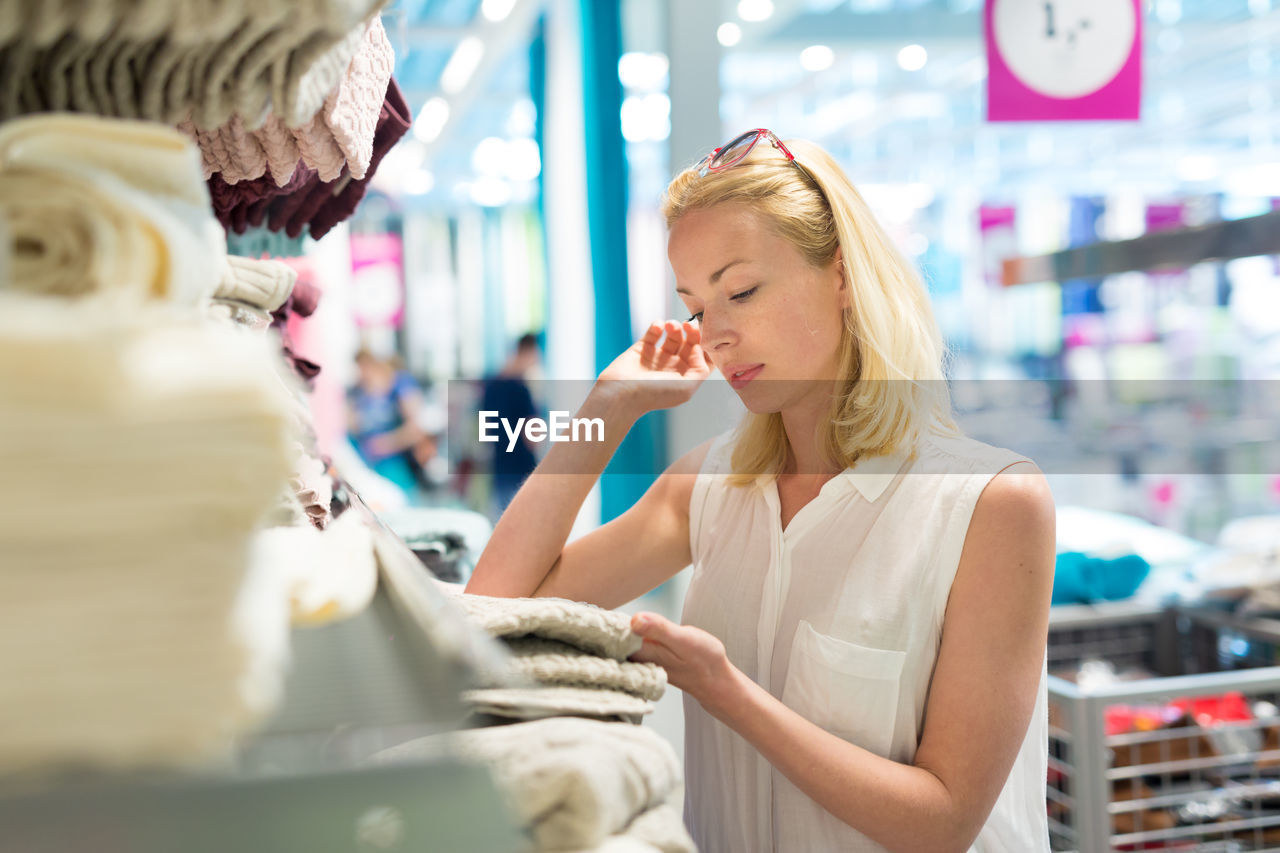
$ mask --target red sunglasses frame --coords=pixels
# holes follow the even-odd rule
[[[767,139],[775,149],[779,150],[790,163],[794,165],[812,182],[821,189],[810,172],[801,165],[779,137],[767,128],[756,128],[740,134],[725,144],[715,149],[698,163],[699,177],[704,177],[710,172],[719,172],[724,171],[742,162],[762,139]],[[749,138],[750,142],[743,149],[741,153],[730,162],[716,162],[721,152],[730,150]]]

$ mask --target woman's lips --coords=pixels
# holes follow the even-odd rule
[[[757,364],[755,365],[736,365],[726,369],[725,374],[726,378],[735,390],[743,388],[763,370],[764,364]]]

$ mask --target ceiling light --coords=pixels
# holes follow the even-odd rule
[[[426,143],[432,142],[439,137],[448,119],[450,111],[449,104],[444,98],[437,96],[431,98],[425,103],[413,125],[414,136],[419,140]]]
[[[507,142],[499,137],[487,137],[479,142],[473,150],[471,157],[471,162],[473,170],[480,175],[494,176],[499,175],[505,170],[507,158]]]
[[[720,44],[725,47],[732,47],[736,45],[740,42],[742,34],[741,28],[735,23],[731,22],[727,22],[720,25],[717,30],[717,39]]]
[[[802,50],[800,54],[800,61],[803,68],[811,72],[818,72],[828,68],[834,63],[834,51],[826,45],[813,45]]]
[[[535,180],[541,172],[540,150],[536,142],[528,138],[510,140],[506,145],[504,171],[505,177],[514,182],[526,182]]]
[[[624,138],[629,142],[662,141],[668,138],[670,133],[670,98],[662,93],[652,93],[644,96],[632,95],[624,99],[621,109],[621,122]]]
[[[618,63],[619,78],[625,89],[645,91],[656,91],[666,88],[668,78],[669,64],[667,57],[661,53],[629,52],[621,56]]]
[[[466,86],[478,66],[484,51],[484,44],[477,36],[467,36],[460,41],[441,74],[439,87],[448,94],[456,94]]]
[[[422,168],[417,168],[407,174],[403,182],[404,192],[410,195],[422,195],[430,192],[434,185],[434,175],[429,171]]]
[[[493,176],[484,176],[479,178],[470,185],[470,195],[473,202],[483,207],[499,207],[508,203],[511,197],[511,190],[508,182]]]
[[[758,22],[766,20],[771,17],[774,11],[774,5],[772,0],[740,0],[737,7],[738,14],[741,19],[748,22]]]
[[[903,47],[898,53],[897,58],[899,66],[903,69],[909,71],[918,71],[926,65],[928,56],[925,48],[917,43]]]
[[[515,4],[516,0],[483,0],[481,10],[484,17],[491,22],[500,22],[507,18]]]
[[[1219,173],[1217,162],[1214,157],[1206,155],[1187,155],[1178,160],[1175,167],[1177,175],[1181,180],[1189,182],[1198,182],[1211,180],[1217,177]]]

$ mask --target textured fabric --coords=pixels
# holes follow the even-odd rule
[[[635,721],[636,717],[653,712],[653,703],[629,694],[613,690],[585,687],[542,685],[531,687],[484,688],[462,692],[462,699],[475,713],[511,719],[525,720],[559,716],[576,716]]]
[[[283,263],[270,260],[259,260],[234,256],[227,256],[227,271],[215,289],[214,296],[221,298],[240,301],[269,312],[277,310],[290,297],[297,278],[296,270]]]
[[[302,4],[279,1],[198,3],[152,0],[82,3],[65,0],[13,3],[12,15],[0,13],[0,47],[5,52],[0,89],[0,118],[66,108],[125,118],[140,117],[172,124],[191,113],[196,126],[208,130],[220,127],[238,113],[250,130],[261,125],[270,104],[289,126],[300,126],[318,113],[345,73],[366,34],[366,24],[388,0],[320,0]]]
[[[782,529],[776,483],[764,478],[747,487],[728,486],[730,436],[714,442],[694,486],[689,510],[694,570],[686,598],[682,622],[705,629],[724,642],[730,661],[782,702],[826,730],[882,756],[907,764],[913,761],[920,736],[948,598],[972,512],[983,489],[999,471],[1023,458],[966,438],[929,434],[922,439],[915,454],[868,458],[834,478]],[[881,847],[827,812],[769,765],[749,744],[685,696],[686,822],[702,851],[795,850],[881,851]],[[1044,782],[1047,765],[1047,703],[1043,676],[1034,715],[1007,783],[972,849],[978,853],[1048,851]]]
[[[462,757],[489,765],[516,818],[530,833],[538,851],[578,850],[595,847],[632,824],[638,816],[665,803],[668,795],[680,785],[680,769],[673,749],[665,740],[650,730],[629,724],[560,718],[464,731],[412,741],[379,754],[377,761],[412,761],[423,755],[435,755],[443,745]],[[674,827],[667,827],[673,835],[679,834]]]
[[[336,225],[345,220],[352,214],[364,196],[369,182],[385,154],[408,132],[412,123],[412,116],[403,94],[393,78],[389,83],[374,139],[372,156],[369,168],[363,180],[349,180],[334,192],[320,196],[320,204],[305,221],[313,238],[319,239]],[[296,224],[291,222],[290,229]]]
[[[0,212],[11,248],[11,286],[28,291],[66,296],[93,296],[132,303],[156,299],[196,305],[209,297],[224,266],[220,230],[210,214],[208,198],[194,148],[176,131],[149,123],[56,114],[12,121],[0,126]]]
[[[446,593],[475,623],[492,636],[501,638],[531,635],[563,642],[589,652],[622,661],[640,649],[643,640],[630,630],[629,618],[626,614],[605,610],[594,605],[555,598],[503,598],[461,593],[443,586]]]
[[[374,137],[395,61],[394,52],[379,17],[375,17],[368,26],[358,50],[352,59],[340,85],[327,99],[321,114],[329,132],[342,152],[351,175],[358,180],[365,178],[372,158]]]
[[[272,109],[291,127],[297,127],[319,112],[328,96],[340,82],[364,37],[364,27],[356,26],[337,36],[322,32],[314,35],[301,44],[285,64],[277,60],[272,66]],[[390,0],[373,0],[367,14],[372,15],[387,4]]]
[[[279,694],[280,656],[287,647],[288,599],[267,589],[249,590],[246,577],[248,541],[287,475],[285,416],[269,365],[270,342],[209,323],[194,312],[153,303],[125,312],[103,311],[99,305],[8,294],[0,294],[0,459],[6,486],[23,499],[10,501],[0,519],[0,619],[0,762],[11,772],[30,767],[147,767],[203,761],[225,753]]]
[[[512,655],[512,668],[514,673],[526,679],[544,684],[575,686],[587,686],[622,691],[643,699],[656,701],[664,694],[666,685],[666,671],[654,663],[623,662],[590,654],[566,643],[534,637],[512,637],[505,640]]]
[[[215,215],[226,229],[242,234],[252,225],[261,225],[270,202],[277,196],[296,191],[307,184],[314,172],[298,161],[292,175],[284,185],[277,185],[273,176],[268,175],[233,185],[227,183],[219,174],[213,174],[207,182]]]
[[[637,816],[621,835],[612,837],[614,844],[624,841],[663,853],[695,853],[695,848],[683,822],[678,797],[672,796],[669,801],[648,810]],[[599,853],[607,853],[611,850],[622,853],[623,847],[611,848],[607,839]]]
[[[263,148],[266,155],[270,173],[276,184],[282,186],[292,181],[302,156],[293,133],[280,118],[272,114],[267,116],[261,128],[255,131],[255,136]]]

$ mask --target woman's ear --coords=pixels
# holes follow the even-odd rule
[[[840,298],[841,309],[850,309],[852,304],[851,294],[845,274],[845,266],[843,257],[842,248],[838,246],[833,263],[833,268],[837,278],[837,288]]]

